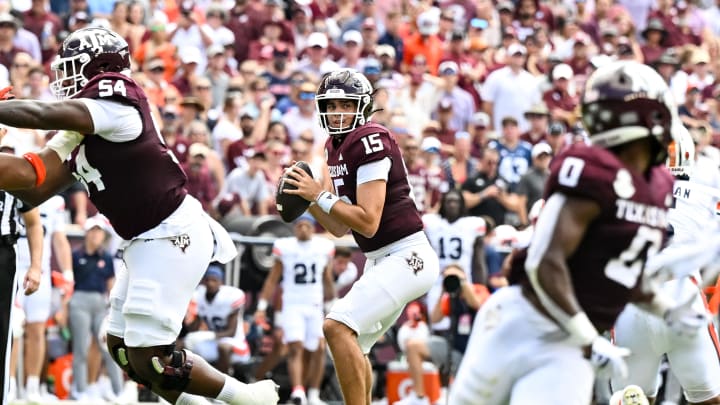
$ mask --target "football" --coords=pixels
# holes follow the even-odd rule
[[[297,187],[284,181],[287,179],[287,175],[283,173],[277,188],[275,197],[276,207],[283,221],[288,222],[292,222],[305,212],[311,203],[300,196],[285,193],[286,190],[293,190]],[[305,171],[309,176],[313,177],[309,164],[303,161],[298,161],[294,165]]]

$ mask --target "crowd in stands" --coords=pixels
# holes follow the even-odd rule
[[[364,72],[375,88],[373,120],[389,128],[403,152],[417,207],[424,214],[438,212],[444,193],[460,190],[468,215],[482,217],[487,225],[485,242],[502,250],[512,248],[522,237],[522,230],[531,225],[531,207],[541,198],[551,159],[570,144],[589,141],[579,121],[578,99],[586,78],[595,68],[612,59],[636,60],[655,67],[669,84],[679,106],[678,113],[696,141],[698,155],[718,171],[720,151],[715,145],[720,125],[720,1],[698,0],[189,0],[0,0],[0,88],[11,85],[17,98],[51,100],[52,61],[60,43],[71,31],[90,26],[102,26],[116,31],[127,40],[132,56],[132,76],[146,91],[158,131],[187,174],[189,192],[201,201],[206,211],[219,220],[276,213],[274,190],[285,168],[293,161],[308,161],[318,181],[328,181],[323,150],[327,136],[319,126],[314,98],[320,77],[342,66]],[[95,212],[80,183],[64,194],[70,222],[82,228]],[[3,142],[12,143],[17,154],[40,148],[53,133],[11,128]],[[504,285],[500,259],[488,254],[486,278],[471,282],[489,285],[491,291]],[[344,288],[350,282],[338,271]],[[72,347],[88,347],[84,339]],[[106,293],[105,285],[99,286],[95,292]]]

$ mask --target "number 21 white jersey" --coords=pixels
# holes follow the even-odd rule
[[[334,255],[334,245],[329,239],[315,236],[307,241],[299,241],[294,237],[281,238],[275,241],[272,251],[274,256],[282,262],[283,268],[282,286],[283,290],[283,305],[323,305],[323,272]]]

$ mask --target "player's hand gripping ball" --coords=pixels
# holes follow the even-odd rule
[[[286,180],[288,177],[287,173],[284,173],[279,182],[275,195],[276,207],[283,221],[288,222],[292,222],[304,213],[310,205],[311,202],[298,195],[289,194],[284,191],[289,190],[295,190],[297,187],[288,183]],[[310,167],[305,161],[297,161],[294,165],[306,172],[311,177],[313,177]]]

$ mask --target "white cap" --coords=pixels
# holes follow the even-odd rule
[[[427,36],[437,34],[439,30],[439,13],[433,10],[429,10],[422,13],[418,16],[416,21],[418,29],[421,35],[425,35]]]
[[[441,145],[441,143],[439,139],[435,137],[427,137],[422,140],[421,146],[421,150],[427,152],[437,152],[439,153]]]
[[[490,118],[488,114],[484,112],[480,111],[472,115],[471,122],[474,126],[481,126],[488,127],[490,124]]]
[[[532,147],[531,154],[532,158],[535,158],[544,153],[549,154],[547,155],[552,155],[552,149],[549,144],[548,144],[544,142],[541,142],[536,144]]]
[[[508,46],[507,50],[507,54],[511,56],[517,54],[515,53],[520,53],[524,55],[528,54],[526,48],[522,45],[517,43],[513,43]]]
[[[555,80],[563,78],[569,80],[573,78],[574,74],[572,68],[568,64],[562,63],[555,66],[552,71],[552,79]]]
[[[86,232],[95,227],[98,227],[104,231],[109,233],[112,229],[108,219],[104,215],[98,214],[85,220],[84,229]]]
[[[459,68],[456,62],[449,60],[441,63],[440,64],[438,68],[438,72],[441,74],[457,74],[459,70]]]
[[[327,36],[323,33],[319,32],[312,32],[308,37],[307,42],[307,46],[310,47],[318,46],[322,48],[328,48],[328,40]]]
[[[202,62],[202,55],[199,49],[195,47],[191,46],[187,46],[180,49],[179,54],[181,62],[186,64],[190,63],[194,63],[199,64]]]
[[[363,40],[362,35],[359,31],[355,30],[347,30],[342,36],[342,40],[343,44],[345,44],[349,42],[354,42],[359,45],[362,46],[363,44]]]
[[[377,57],[381,57],[383,55],[387,55],[391,57],[391,58],[395,58],[396,56],[396,52],[394,47],[390,45],[386,44],[382,44],[384,45],[378,45],[375,49],[375,53]]]

